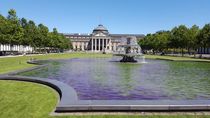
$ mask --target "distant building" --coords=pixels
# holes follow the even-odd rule
[[[13,46],[5,44],[3,45],[4,44],[0,44],[0,56],[4,55],[13,54],[21,54],[28,53],[32,53],[34,49],[32,48],[34,47],[29,46],[17,45],[13,45]]]
[[[71,40],[73,46],[73,50],[78,51],[84,51],[101,52],[111,52],[115,51],[118,45],[119,45],[122,38],[130,36],[135,36],[137,39],[138,40],[143,38],[145,36],[142,34],[110,34],[106,27],[103,26],[103,25],[99,25],[94,29],[93,30],[92,34],[81,34],[77,33],[73,34],[64,34],[65,36]]]

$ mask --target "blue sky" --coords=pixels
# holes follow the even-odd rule
[[[34,20],[37,24],[42,23],[49,27],[50,31],[55,26],[60,32],[67,33],[91,33],[93,28],[97,26],[100,23],[104,25],[109,29],[110,33],[135,33],[142,34],[153,33],[159,30],[169,30],[175,26],[182,24],[189,26],[196,24],[201,27],[205,24],[210,22],[210,0],[0,0],[0,13],[6,17],[8,10],[12,8],[16,10],[19,17],[23,17]]]

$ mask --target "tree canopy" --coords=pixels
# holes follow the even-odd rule
[[[53,49],[57,51],[60,51],[71,48],[71,43],[69,39],[65,38],[66,37],[62,34],[58,32],[56,28],[55,27],[51,33],[48,28],[48,27],[43,24],[40,24],[36,25],[34,21],[25,19],[26,18],[18,18],[18,17],[15,10],[14,9],[10,9],[8,12],[8,16],[6,17],[5,17],[0,14],[0,44],[6,44],[11,46],[16,45],[21,45],[34,47],[36,49],[45,49],[45,51],[48,49]]]
[[[189,28],[184,25],[181,25],[177,27],[175,27],[170,31],[160,31],[153,34],[149,34],[144,37],[143,39],[139,40],[139,44],[142,48],[144,52],[148,51],[152,51],[154,53],[163,53],[167,52],[176,53],[178,52],[182,54],[183,55],[184,53],[195,54],[196,51],[201,47],[206,48],[210,46],[210,24],[206,24],[202,29],[199,29],[199,27],[195,25]]]

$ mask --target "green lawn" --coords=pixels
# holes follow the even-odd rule
[[[49,115],[54,109],[57,103],[58,99],[57,93],[55,91],[48,87],[38,84],[23,82],[10,81],[0,80],[0,118],[46,118],[50,117],[55,118],[55,117],[62,118],[81,118],[85,116],[51,116]],[[34,65],[28,64],[25,62],[31,58],[42,59],[59,59],[70,58],[74,58],[95,57],[93,58],[102,57],[111,57],[111,54],[108,55],[98,54],[76,53],[72,53],[74,54],[49,54],[45,55],[27,56],[16,57],[0,58],[0,74],[5,73],[17,70],[28,68],[34,66]],[[162,56],[146,55],[146,58],[155,59],[166,59],[178,61],[210,61],[208,60],[200,59],[186,58],[178,57]],[[175,116],[174,115],[170,116],[147,116],[131,115],[135,118],[181,118],[209,118],[210,116],[192,116],[184,115],[186,116],[181,115]],[[84,117],[103,118],[130,118],[132,116],[129,115],[98,115],[90,116],[92,115],[87,115]]]
[[[48,117],[50,112],[52,112],[57,102],[58,96],[56,92],[52,89],[43,85],[33,84],[35,83],[24,82],[12,81],[8,81],[0,80],[0,118],[43,118],[47,116]]]

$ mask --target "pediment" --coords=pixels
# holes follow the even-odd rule
[[[106,34],[102,33],[98,33],[98,34],[93,35],[95,36],[108,36]]]

